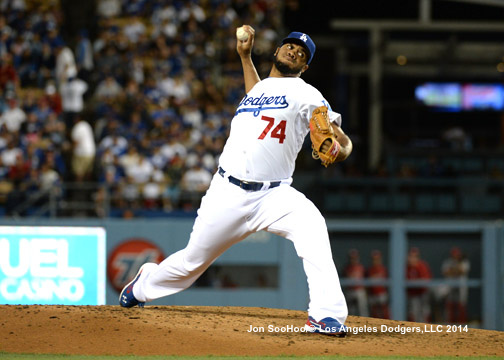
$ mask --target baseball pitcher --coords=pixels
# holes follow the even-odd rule
[[[203,198],[186,248],[174,253],[158,265],[151,263],[144,264],[136,276],[121,292],[119,300],[121,307],[131,307],[182,291],[187,288],[228,248],[255,232],[263,230],[282,236],[293,242],[296,252],[302,260],[308,283],[310,300],[305,331],[344,336],[346,331],[347,306],[333,260],[325,220],[313,203],[291,186],[296,158],[308,133],[312,141],[313,157],[320,160],[323,167],[345,160],[353,150],[351,141],[341,128],[341,116],[332,110],[320,92],[300,78],[308,68],[317,47],[308,35],[300,32],[291,32],[279,45],[274,54],[274,61],[268,78],[261,80],[250,57],[254,42],[254,28],[245,24],[237,34],[237,50],[242,63],[246,94],[239,104],[232,120],[230,135],[225,145],[210,186]]]

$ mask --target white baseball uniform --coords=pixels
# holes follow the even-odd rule
[[[219,170],[214,176],[210,186],[202,201],[187,247],[173,254],[158,265],[146,267],[133,288],[133,296],[142,303],[179,292],[189,287],[212,263],[215,259],[231,246],[255,232],[263,230],[285,237],[293,242],[298,255],[302,260],[308,283],[310,299],[308,314],[317,320],[330,316],[343,324],[348,314],[347,307],[333,260],[325,220],[314,204],[301,193],[290,186],[296,158],[309,131],[309,120],[313,110],[319,106],[328,104],[319,91],[299,78],[292,77],[276,78],[271,77],[258,82],[241,101],[232,121],[230,134],[219,161]],[[341,116],[330,110],[330,119],[341,126]],[[244,190],[249,186],[253,186],[254,190]]]

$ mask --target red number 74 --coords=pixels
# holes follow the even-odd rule
[[[286,136],[285,134],[286,126],[286,120],[282,120],[271,132],[271,133],[270,137],[279,139],[279,143],[281,144],[283,143]],[[268,133],[272,128],[274,124],[275,119],[270,117],[264,116],[262,116],[261,119],[262,120],[268,121],[268,124],[261,134],[258,138],[259,139],[264,139]]]

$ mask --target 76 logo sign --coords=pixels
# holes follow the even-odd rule
[[[278,139],[280,144],[283,144],[284,141],[286,136],[285,134],[286,126],[286,120],[281,120],[275,128],[272,127],[275,125],[275,119],[271,117],[265,116],[261,116],[261,120],[267,121],[268,123],[266,127],[258,138],[262,140],[267,136],[268,132],[272,138],[276,138]]]

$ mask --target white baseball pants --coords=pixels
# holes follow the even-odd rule
[[[318,321],[326,317],[334,318],[343,324],[348,316],[347,305],[340,284],[336,268],[333,261],[326,224],[324,218],[314,204],[301,193],[286,183],[272,189],[257,191],[246,191],[231,183],[220,175],[215,173],[210,187],[203,198],[187,247],[171,255],[158,265],[146,267],[133,289],[134,297],[141,302],[149,301],[177,293],[187,288],[225,251],[231,246],[257,231],[264,230],[285,237],[293,242],[298,256],[302,259],[305,273],[307,277],[310,298],[308,314]]]

